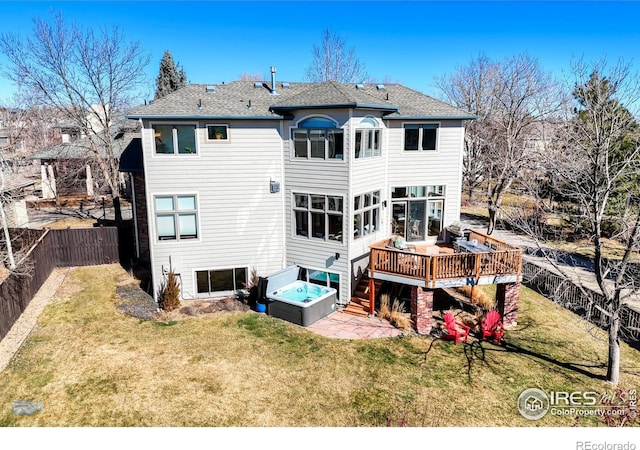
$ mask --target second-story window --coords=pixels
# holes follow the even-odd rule
[[[380,156],[381,152],[381,131],[378,127],[378,123],[372,117],[366,117],[360,121],[356,130],[355,141],[355,158],[367,158],[375,156]]]
[[[196,154],[196,125],[173,125],[155,124],[153,126],[155,149],[155,154]]]
[[[343,129],[336,128],[336,124],[328,119],[315,117],[306,119],[298,124],[298,128],[293,130],[294,154],[296,158],[310,159],[331,160],[337,159],[342,160],[344,156],[344,148]]]
[[[212,141],[228,141],[228,126],[223,124],[215,125],[211,124],[206,126],[207,130],[207,140]]]
[[[438,124],[406,124],[404,127],[404,151],[437,151]]]

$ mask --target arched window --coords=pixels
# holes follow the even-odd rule
[[[298,123],[298,128],[310,129],[313,128],[336,128],[336,124],[332,121],[326,118],[322,117],[309,117]]]
[[[366,117],[361,120],[359,125],[358,128],[379,128],[378,124],[374,118],[370,117]]]
[[[327,118],[319,116],[313,116],[305,119],[298,123],[298,128],[293,130],[294,154],[296,158],[329,160],[334,159],[343,159],[343,130],[337,127],[336,123]]]
[[[365,117],[360,122],[356,130],[355,145],[355,159],[377,156],[381,156],[381,131],[378,122],[372,117]]]

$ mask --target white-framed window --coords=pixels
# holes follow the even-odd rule
[[[373,233],[379,230],[380,226],[380,208],[381,204],[380,197],[380,190],[354,196],[354,206],[353,204],[354,214],[353,231],[354,239],[358,239],[363,236]]]
[[[329,160],[340,160],[344,159],[344,134],[342,129],[336,127],[336,124],[331,120],[321,117],[310,117],[298,123],[298,128],[292,130],[292,137],[294,145],[294,158]]]
[[[302,280],[310,283],[333,288],[337,290],[336,298],[340,299],[340,275],[337,273],[314,269],[303,267],[299,278]]]
[[[366,158],[381,155],[381,129],[378,128],[379,126],[375,119],[370,117],[366,117],[360,121],[355,133],[355,159]]]
[[[185,240],[198,238],[197,211],[197,200],[195,195],[160,195],[154,197],[154,201],[157,231],[158,240]]]
[[[438,136],[439,124],[404,124],[404,151],[437,151]]]
[[[196,124],[153,124],[152,127],[154,135],[155,154],[170,154],[193,155],[197,154]]]
[[[195,272],[196,282],[196,290],[197,294],[209,294],[232,293],[244,288],[247,282],[248,267],[233,268],[212,270],[200,270]]]
[[[430,185],[426,186],[410,186],[392,187],[391,191],[392,205],[392,232],[405,237],[407,241],[420,241],[425,240],[426,236],[437,236],[442,232],[445,195],[446,190],[444,185]]]
[[[224,124],[207,124],[206,126],[207,136],[207,141],[228,141],[229,139],[228,125]]]
[[[337,241],[342,242],[343,230],[343,197],[317,194],[293,193],[293,208],[295,233],[297,236],[328,241]]]

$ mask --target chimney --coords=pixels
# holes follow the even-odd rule
[[[276,72],[276,68],[275,66],[271,66],[270,70],[271,72],[271,85],[270,94],[272,95],[276,95],[276,78],[275,76]]]

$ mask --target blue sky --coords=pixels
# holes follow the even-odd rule
[[[276,65],[278,79],[284,81],[302,81],[305,68],[310,64],[312,45],[319,44],[324,29],[329,28],[343,37],[365,64],[369,75],[381,81],[387,78],[428,94],[437,95],[433,83],[433,77],[449,73],[481,52],[497,60],[525,52],[539,59],[542,67],[560,76],[568,71],[572,58],[583,57],[590,61],[605,56],[613,63],[621,57],[637,66],[640,54],[640,2],[542,2],[477,1],[465,2],[388,1],[260,2],[237,1],[233,2],[113,1],[91,2],[70,1],[58,2],[0,2],[1,32],[18,32],[24,36],[32,30],[32,17],[48,18],[52,9],[83,26],[118,25],[128,40],[138,40],[151,57],[147,72],[149,80],[149,98],[153,97],[153,84],[163,52],[167,48],[184,68],[191,83],[216,83],[233,81],[243,73],[259,73],[268,76],[270,66]],[[0,74],[0,102],[6,103],[14,88]],[[0,55],[0,64],[7,62]]]

